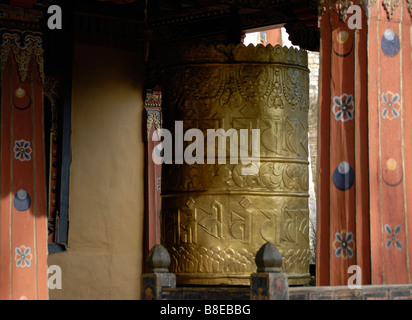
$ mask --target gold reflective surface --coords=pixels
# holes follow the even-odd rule
[[[249,130],[249,155],[252,154],[251,129],[260,129],[260,169],[257,175],[242,175],[243,164],[230,164],[229,158],[230,146],[228,138],[226,148],[227,164],[219,164],[217,157],[214,164],[183,164],[163,165],[162,204],[162,241],[172,257],[171,272],[176,273],[178,284],[215,285],[249,285],[250,274],[256,271],[254,256],[262,245],[268,241],[276,245],[283,257],[283,272],[288,273],[290,284],[305,284],[309,282],[309,214],[308,206],[309,188],[308,136],[309,76],[306,52],[282,47],[225,46],[217,46],[185,48],[174,55],[163,79],[165,128],[173,132],[175,127],[175,121],[183,121],[185,131],[194,128],[200,129],[206,138],[208,129],[234,129],[239,133],[241,129]],[[207,143],[205,138],[203,154],[207,155]],[[185,148],[192,142],[185,142]]]

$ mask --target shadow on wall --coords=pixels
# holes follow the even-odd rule
[[[62,269],[62,290],[54,290],[49,293],[52,300],[65,299],[111,299],[134,300],[140,298],[140,288],[142,265],[144,202],[144,147],[141,129],[143,106],[142,95],[144,84],[144,69],[142,52],[135,52],[76,44],[73,68],[72,130],[72,158],[70,184],[69,239],[69,252],[49,256],[49,265],[59,265]]]

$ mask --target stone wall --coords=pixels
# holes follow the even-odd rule
[[[308,64],[310,71],[310,88],[309,92],[310,96],[309,123],[309,144],[311,155],[311,160],[313,177],[314,183],[316,180],[316,174],[317,142],[318,118],[318,103],[319,81],[319,75],[320,61],[318,52],[308,52]]]
[[[310,196],[309,200],[310,222],[310,237],[311,259],[311,263],[315,264],[316,258],[316,220],[317,212],[316,203],[317,167],[318,121],[318,100],[319,86],[320,64],[319,52],[308,52],[308,64],[310,71],[310,82],[309,93],[310,97],[309,114],[309,148],[311,167],[310,178]]]

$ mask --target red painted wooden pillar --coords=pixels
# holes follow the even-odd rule
[[[348,28],[346,12],[335,6],[335,1],[324,1],[324,11],[321,17],[321,68],[320,93],[318,200],[318,242],[317,279],[318,285],[346,285],[351,274],[347,272],[350,266],[357,265],[362,268],[362,283],[369,283],[370,275],[368,178],[367,83],[367,24],[365,12],[362,12],[362,29],[354,30]]]
[[[153,141],[153,136],[162,126],[162,113],[161,109],[162,101],[162,92],[160,87],[155,87],[154,89],[147,92],[144,107],[144,118],[145,124],[143,127],[145,131],[144,135],[146,154],[146,175],[145,179],[146,183],[145,224],[145,238],[144,253],[146,258],[148,256],[149,252],[156,244],[160,244],[161,227],[161,223],[160,219],[161,215],[161,178],[162,166],[155,164],[152,157],[156,147],[161,142]],[[145,268],[147,267],[145,263]]]
[[[404,284],[411,283],[410,257],[412,253],[412,210],[412,172],[408,164],[412,159],[412,130],[408,121],[412,116],[412,70],[411,41],[412,1],[343,1],[323,1],[324,9],[321,19],[321,69],[319,142],[318,247],[317,275],[319,285],[346,285],[351,274],[347,272],[350,265],[358,265],[362,270],[362,284]],[[347,10],[351,4],[362,6],[362,29],[349,30]]]
[[[48,299],[47,274],[47,222],[46,199],[45,162],[45,149],[43,127],[43,91],[42,86],[44,77],[43,66],[42,34],[34,32],[0,29],[1,120],[1,138],[0,157],[1,161],[0,182],[0,296],[0,300],[39,299]],[[36,19],[28,14],[25,19]]]
[[[412,172],[409,167],[412,160],[411,126],[409,120],[412,120],[412,93],[411,36],[412,2],[406,1],[378,1],[371,8],[368,36],[369,68],[368,90],[369,112],[369,134],[370,138],[369,157],[370,185],[371,247],[372,284],[400,284],[411,283],[412,231]]]

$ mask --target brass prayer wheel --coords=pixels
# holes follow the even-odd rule
[[[287,273],[291,285],[307,284],[309,280],[309,211],[308,207],[309,187],[308,135],[309,75],[307,55],[305,51],[278,46],[247,46],[240,45],[192,46],[169,54],[169,64],[163,75],[164,109],[164,128],[173,133],[173,164],[163,164],[162,203],[162,242],[171,255],[171,272],[176,273],[178,284],[211,285],[249,285],[250,274],[256,272],[255,255],[264,242],[272,242],[283,255],[283,272]],[[252,130],[259,130],[259,166],[255,175],[245,175],[242,169],[248,167],[240,161],[231,163],[233,150],[228,137],[223,158],[219,139],[213,148],[215,159],[210,159],[208,135],[210,129],[228,132],[232,129],[232,138],[239,138],[241,130],[249,130],[246,149],[251,156],[253,147]],[[185,149],[195,140],[184,141],[184,134],[194,128],[202,131],[204,139],[198,146],[204,146],[203,163],[199,156],[197,163],[189,164],[181,153],[190,154],[194,149]],[[183,124],[183,130],[179,129],[177,123]]]

